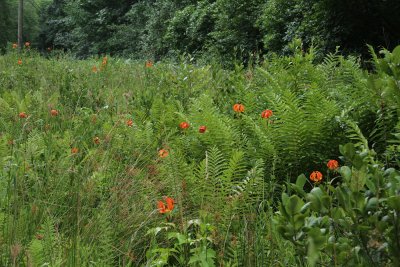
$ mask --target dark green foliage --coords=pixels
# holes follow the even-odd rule
[[[10,0],[0,0],[0,50],[11,49],[11,43],[17,43],[17,29],[18,7],[18,1]],[[23,42],[29,41],[32,45],[36,46],[40,45],[39,44],[38,38],[40,30],[40,18],[41,10],[43,9],[47,2],[46,0],[39,1],[25,1],[24,6],[24,19]],[[9,47],[5,46],[9,43]]]
[[[364,0],[352,1],[320,0],[316,1],[310,0],[271,0],[266,3],[263,14],[259,20],[260,26],[264,34],[265,49],[277,52],[288,52],[288,45],[296,38],[302,39],[307,47],[313,44],[323,53],[334,51],[336,46],[340,46],[343,51],[347,53],[362,53],[364,56],[369,54],[365,44],[371,44],[392,49],[399,44],[400,36],[396,29],[400,24],[400,17],[393,14],[400,12],[400,4],[397,0],[381,1],[376,1]]]
[[[212,40],[211,49],[216,49],[213,51],[221,55],[222,59],[226,60],[239,59],[245,59],[249,57],[249,54],[261,54],[263,48],[260,31],[256,24],[257,19],[261,11],[260,7],[264,0],[257,0],[245,1],[237,0],[233,1],[229,0],[216,0],[215,29],[210,34]]]
[[[175,60],[179,55],[188,54],[200,62],[214,61],[233,69],[235,61],[251,65],[264,55],[271,53],[287,54],[293,51],[290,47],[294,40],[301,39],[303,50],[314,46],[316,51],[316,60],[322,60],[325,54],[336,51],[337,46],[345,54],[360,54],[364,57],[370,57],[366,44],[391,49],[399,44],[400,10],[400,3],[396,0],[379,1],[363,0],[352,1],[318,0],[252,0],[248,1],[238,0],[151,0],[147,1],[131,0],[127,1],[81,0],[30,0],[25,2],[24,39],[43,51],[49,48],[67,50],[82,59],[92,55],[109,54],[134,58],[158,60],[168,58]],[[0,16],[0,47],[4,48],[7,42],[15,42],[17,29],[17,9],[18,1],[2,0],[0,6],[2,12]]]
[[[4,52],[5,49],[8,41],[9,41],[9,33],[10,29],[8,28],[11,22],[10,13],[9,9],[10,9],[9,5],[8,0],[0,0],[0,11],[1,9],[0,16],[0,52]]]
[[[40,37],[41,45],[42,48],[47,48],[49,47],[55,49],[59,48],[66,49],[72,49],[72,40],[71,31],[73,30],[74,24],[71,18],[67,17],[66,5],[67,1],[63,0],[55,0],[46,8],[43,14],[42,19],[42,25]]]
[[[400,247],[398,230],[400,226],[397,214],[400,208],[399,187],[400,176],[399,169],[399,141],[398,84],[394,82],[399,72],[399,46],[391,52],[384,50],[380,52],[385,56],[381,59],[372,51],[376,72],[368,77],[368,90],[372,96],[368,111],[375,110],[377,115],[372,127],[364,125],[364,131],[370,133],[370,141],[365,137],[362,131],[354,121],[346,119],[341,121],[345,125],[348,138],[353,142],[339,147],[344,161],[347,166],[343,166],[336,170],[328,171],[325,177],[326,181],[321,184],[314,184],[312,191],[302,189],[307,182],[305,175],[300,175],[295,184],[289,184],[290,195],[283,193],[281,198],[280,211],[276,217],[279,231],[283,237],[293,243],[302,263],[314,266],[319,263],[330,265],[370,266],[379,265],[397,266],[400,262],[399,253]]]
[[[332,7],[331,22],[339,20],[342,22],[335,25],[340,26],[339,41],[345,50],[361,51],[365,53],[369,53],[365,48],[365,43],[370,44],[376,47],[384,47],[391,49],[400,44],[400,34],[397,29],[400,24],[400,17],[395,15],[399,13],[400,9],[400,2],[395,0],[381,1],[348,1],[343,0],[339,1],[330,1],[330,7]]]
[[[140,2],[133,4],[131,8],[125,15],[126,23],[121,25],[115,26],[115,33],[109,41],[110,48],[114,51],[118,51],[118,53],[124,56],[131,57],[138,57],[139,54],[143,58],[151,58],[152,54],[151,51],[145,52],[143,47],[145,43],[144,39],[146,32],[146,26],[148,21],[150,17],[153,13],[152,4],[153,1],[140,1]]]
[[[134,2],[134,0],[126,1],[72,1],[56,0],[46,8],[45,15],[44,27],[42,31],[43,45],[47,47],[55,46],[56,48],[71,49],[79,56],[82,57],[92,54],[101,54],[113,52],[110,48],[109,40],[115,33],[115,24],[119,25],[125,22],[124,16]]]
[[[302,262],[314,267],[318,263],[330,265],[368,266],[379,265],[397,266],[400,262],[399,253],[400,248],[398,231],[400,224],[396,214],[400,211],[400,199],[398,195],[400,173],[394,169],[385,169],[374,158],[375,152],[368,149],[368,142],[362,135],[356,124],[349,122],[350,131],[349,135],[356,143],[349,143],[340,147],[341,152],[350,166],[342,166],[337,172],[327,172],[327,182],[322,185],[314,185],[312,190],[308,192],[302,190],[307,180],[303,175],[299,176],[295,184],[290,184],[289,188],[295,192],[290,196],[283,192],[279,212],[276,217],[279,231],[283,237],[289,240],[294,244]],[[332,184],[333,180],[339,181],[338,185]]]
[[[174,16],[169,23],[165,39],[170,50],[180,53],[184,52],[192,54],[203,52],[211,45],[209,34],[213,31],[215,24],[216,4],[208,1],[198,1],[198,4],[189,5],[180,10],[176,11]]]

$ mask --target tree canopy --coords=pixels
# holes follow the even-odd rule
[[[203,59],[212,58],[224,61],[234,59],[247,60],[250,55],[263,55],[271,52],[283,54],[290,52],[289,45],[296,39],[301,39],[304,47],[315,46],[320,53],[333,52],[339,45],[342,52],[349,54],[368,54],[366,44],[391,49],[400,43],[400,33],[397,29],[400,24],[400,2],[396,0],[377,1],[369,0],[346,1],[342,0],[229,0],[150,0],[146,1],[134,0],[122,1],[90,0],[67,0],[38,1],[30,0],[25,2],[25,39],[30,41],[41,50],[51,47],[67,50],[81,58],[98,54],[113,54],[127,57],[159,59],[187,53]],[[16,1],[0,0],[0,9],[5,12],[0,13],[0,47],[4,48],[7,42],[14,42],[16,38],[16,17],[17,5]]]

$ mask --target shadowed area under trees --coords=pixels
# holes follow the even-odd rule
[[[175,58],[184,53],[190,54],[197,59],[227,62],[232,60],[247,61],[250,55],[260,56],[273,52],[286,55],[290,50],[289,45],[294,39],[302,39],[304,49],[313,45],[322,56],[328,52],[335,52],[337,45],[344,54],[369,56],[366,44],[392,49],[400,43],[400,15],[400,2],[396,0],[379,1],[373,0],[338,1],[334,0],[210,0],[158,0],[136,1],[75,0],[71,1],[61,0],[48,1],[28,0],[25,4],[26,14],[24,39],[31,42],[37,48],[44,51],[49,47],[66,50],[80,58],[101,54],[110,54],[133,58],[150,58],[154,60],[165,58]],[[4,48],[7,42],[16,42],[16,2],[8,0],[1,0],[0,31],[0,47]]]

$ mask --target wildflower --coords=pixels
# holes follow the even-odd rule
[[[200,126],[199,129],[199,133],[205,133],[207,128],[205,127],[207,126]]]
[[[108,63],[107,62],[108,59],[106,55],[104,58],[103,56],[102,65],[103,66],[104,66]]]
[[[160,149],[158,153],[159,157],[164,158],[168,156],[169,152],[167,150],[163,149]]]
[[[93,142],[97,145],[101,144],[100,143],[100,138],[96,136],[96,137],[93,138]]]
[[[268,109],[267,109],[263,111],[262,110],[261,116],[262,118],[267,119],[269,118],[273,115],[273,111]]]
[[[91,118],[92,123],[96,123],[97,122],[97,118],[96,114],[93,114]]]
[[[49,52],[51,52],[52,48],[50,47],[48,47],[47,50]]]
[[[328,169],[331,170],[336,170],[339,166],[339,165],[338,161],[334,160],[329,160],[327,164]]]
[[[233,110],[238,113],[240,113],[244,112],[245,108],[243,104],[240,104],[238,103],[233,106]]]
[[[20,59],[19,58],[17,64],[20,65],[22,65],[22,60]]]
[[[174,201],[173,199],[169,197],[165,197],[166,204],[162,201],[158,201],[157,205],[159,212],[160,213],[162,214],[171,212],[174,208]]]
[[[79,151],[79,149],[75,147],[74,146],[71,150],[72,155],[73,154],[77,154]]]
[[[95,73],[99,72],[98,71],[97,67],[95,66],[92,67],[92,72]]]
[[[252,71],[248,70],[250,71],[247,71],[245,74],[245,78],[248,80],[252,80],[253,79],[253,75]]]
[[[153,62],[151,60],[147,60],[145,64],[146,67],[149,68],[153,67]]]
[[[39,209],[39,208],[36,204],[32,204],[31,209],[31,213],[34,215],[38,213]]]
[[[130,119],[129,120],[128,119],[126,123],[128,127],[132,127],[133,125],[133,121],[134,120]]]
[[[24,119],[28,117],[28,115],[24,112],[20,112],[19,114],[19,118]]]
[[[17,43],[13,43],[12,46],[13,49],[15,49],[19,46],[18,45]]]
[[[190,127],[189,123],[185,122],[181,122],[179,125],[180,128],[182,129],[186,129]]]
[[[54,117],[58,116],[59,113],[58,110],[52,109],[50,112],[51,116]]]
[[[30,42],[25,42],[25,47],[28,47],[26,48],[30,47]]]
[[[315,183],[317,183],[321,181],[323,177],[322,173],[318,171],[313,171],[310,175],[310,180],[314,182]]]

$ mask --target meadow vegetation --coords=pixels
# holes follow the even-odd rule
[[[269,56],[265,60],[244,67],[240,63],[228,70],[218,65],[195,65],[188,56],[177,63],[135,61],[106,56],[79,61],[55,50],[42,57],[27,45],[21,54],[11,48],[0,61],[0,266],[351,266],[398,266],[400,251],[400,46],[393,51],[382,50],[378,55],[371,49],[373,71],[362,70],[358,58],[329,54],[317,65],[313,48],[306,53],[298,43],[293,43],[287,56]]]

